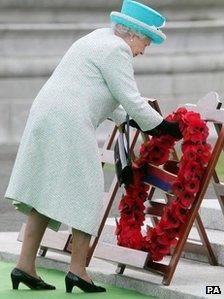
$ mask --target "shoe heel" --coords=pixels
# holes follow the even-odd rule
[[[18,289],[18,287],[20,282],[21,281],[17,279],[12,276],[11,275],[12,285],[13,289]]]
[[[70,280],[66,277],[65,276],[65,281],[66,291],[67,293],[71,293],[74,285],[73,284],[71,281],[72,280]]]

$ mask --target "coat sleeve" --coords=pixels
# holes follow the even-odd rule
[[[123,105],[119,105],[112,113],[108,115],[108,119],[109,119],[115,122],[117,126],[121,125],[122,123],[126,121],[126,117],[127,113],[122,106]]]
[[[153,109],[141,95],[138,89],[134,76],[134,72],[132,59],[130,51],[125,45],[118,45],[111,50],[102,60],[100,67],[100,70],[105,81],[111,93],[116,100],[121,104],[123,108],[138,124],[143,131],[149,130],[157,126],[163,121],[163,117],[154,109]],[[119,107],[119,112],[115,111],[114,119],[119,120],[118,123],[125,121],[125,114]]]

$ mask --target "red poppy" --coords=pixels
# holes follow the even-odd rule
[[[163,220],[165,223],[165,225],[167,229],[172,228],[179,227],[180,223],[179,219],[173,214],[173,211],[172,206],[170,207],[165,207],[164,210],[163,216]]]
[[[125,238],[125,247],[136,249],[141,249],[142,243],[141,245],[142,236],[140,230],[141,229],[136,229],[136,228],[131,230],[128,226],[127,227],[123,227],[122,233]]]
[[[181,117],[184,122],[191,127],[194,127],[198,125],[198,123],[202,123],[201,122],[200,114],[196,112],[190,111],[188,111],[181,116],[183,117]]]
[[[155,228],[150,228],[147,233],[147,234],[144,238],[146,241],[151,243],[156,242],[157,238],[157,234]]]
[[[184,191],[180,196],[178,199],[179,204],[184,208],[190,208],[194,200],[194,194],[186,191]]]
[[[192,141],[192,142],[205,141],[209,134],[209,132],[208,127],[203,124],[205,123],[199,120],[196,122],[198,123],[193,126],[191,126],[187,127],[186,131],[184,132],[183,133],[185,139],[188,140],[188,139]]]
[[[126,224],[130,226],[134,227],[137,222],[136,221],[135,215],[132,211],[132,213],[128,219],[127,218]]]
[[[162,235],[157,237],[158,244],[159,243],[163,245],[167,246],[171,245],[172,241],[172,238],[169,237],[169,234],[164,234]]]
[[[188,111],[185,107],[179,107],[176,111],[175,113],[174,111],[174,115],[178,116],[181,120],[182,118],[182,116],[186,114]]]
[[[196,161],[190,160],[189,159],[188,163],[185,163],[184,168],[185,169],[181,168],[181,163],[180,166],[180,171],[184,173],[183,174],[182,177],[187,181],[188,181],[194,177],[196,173],[200,175],[202,171],[202,169],[201,164],[194,162]]]
[[[138,185],[138,187],[134,187],[133,185],[131,186],[127,189],[127,194],[134,199],[138,197],[140,193],[141,191],[142,193],[141,187],[140,189]]]
[[[132,209],[134,204],[132,198],[128,195],[124,195],[126,196],[123,196],[118,206],[118,209],[122,211],[124,211],[126,209]]]
[[[193,179],[189,181],[184,184],[185,190],[188,192],[193,193],[197,193],[199,189],[199,181],[195,179]]]
[[[182,182],[178,180],[174,182],[172,186],[172,193],[176,195],[178,197],[180,196],[185,189],[184,190],[184,186]]]
[[[169,148],[173,146],[174,145],[174,141],[173,138],[172,138],[168,135],[163,135],[159,137],[158,144],[160,144],[162,146],[166,148],[166,147],[170,147]]]
[[[178,238],[179,236],[179,234],[180,230],[178,226],[177,228],[173,228],[169,229],[166,230],[166,235],[167,233],[172,240],[173,240],[172,243],[174,244],[177,240],[175,239],[176,241],[174,241],[174,237],[175,238]]]
[[[161,261],[163,259],[164,255],[164,254],[159,252],[155,250],[154,253],[153,251],[149,257],[149,260],[156,261]]]
[[[194,148],[195,144],[196,143],[194,143],[190,140],[184,140],[184,141],[181,146],[181,149],[184,156],[185,154],[186,149],[188,149],[188,148],[193,146]]]
[[[176,201],[175,200],[172,204],[172,211],[173,217],[177,219],[183,223],[185,222],[187,215],[187,209],[185,209],[179,205],[180,204]]]
[[[170,246],[159,244],[155,247],[155,252],[156,252],[158,253],[154,255],[157,256],[157,254],[162,253],[160,254],[166,255],[170,253]]]
[[[195,150],[198,155],[197,157],[200,159],[203,164],[205,164],[209,161],[211,154],[211,152],[212,148],[210,144],[204,143],[205,144],[201,143],[203,144],[196,144],[195,146]]]

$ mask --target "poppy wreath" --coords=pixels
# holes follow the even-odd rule
[[[158,166],[164,164],[169,158],[171,151],[178,140],[167,134],[154,137],[142,144],[141,143],[139,157],[132,163],[133,175],[133,183],[125,187],[125,194],[123,194],[118,206],[120,213],[120,217],[119,222],[116,218],[116,227],[115,234],[117,237],[117,245],[148,252],[150,261],[161,261],[165,255],[170,254],[170,249],[177,243],[181,227],[187,219],[187,215],[192,206],[200,186],[205,169],[211,155],[211,145],[207,143],[207,138],[209,134],[209,130],[205,121],[201,119],[200,114],[192,111],[188,111],[185,107],[180,107],[173,113],[167,116],[165,120],[172,121],[178,121],[180,130],[183,136],[181,147],[182,155],[179,162],[178,171],[176,179],[172,185],[172,190],[173,198],[170,204],[164,208],[162,216],[156,226],[147,228],[146,235],[142,236],[141,227],[145,219],[144,210],[145,208],[144,203],[147,199],[150,186],[143,182],[144,171],[143,170],[147,163],[151,163]]]

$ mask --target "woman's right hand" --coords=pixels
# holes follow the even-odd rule
[[[178,122],[174,122],[168,121],[164,119],[159,125],[151,130],[150,130],[143,132],[153,136],[159,136],[164,134],[168,134],[175,138],[179,140],[183,138],[183,136],[179,128],[179,124]]]
[[[179,140],[183,138],[183,136],[179,128],[179,124],[178,122],[174,122],[168,121],[164,119],[158,126],[150,130],[144,131],[141,130],[141,129],[137,123],[132,119],[130,119],[129,123],[131,127],[138,128],[136,129],[140,130],[143,132],[152,136],[159,136],[164,134],[168,134],[175,138]],[[122,124],[126,124],[126,121],[125,123]]]

